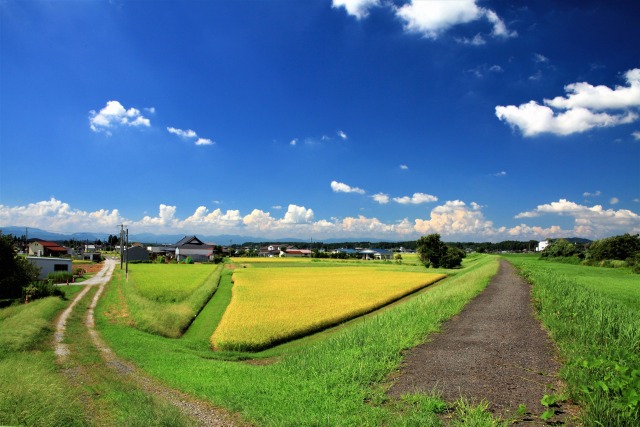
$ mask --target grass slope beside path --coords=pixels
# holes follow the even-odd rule
[[[260,365],[203,358],[188,348],[189,340],[171,340],[134,329],[121,322],[111,322],[103,316],[98,316],[97,325],[102,335],[119,355],[136,363],[139,367],[173,387],[183,390],[240,414],[246,419],[259,425],[287,426],[316,425],[439,425],[437,413],[443,409],[443,403],[425,396],[412,396],[400,401],[390,401],[385,392],[387,378],[401,363],[403,351],[422,342],[428,334],[438,330],[442,322],[459,312],[469,300],[482,291],[499,267],[496,258],[485,256],[467,261],[470,267],[455,273],[432,289],[390,309],[386,310],[302,347],[296,347],[282,355],[276,363]],[[112,285],[98,307],[97,313],[108,311],[111,304],[118,303],[118,288]]]

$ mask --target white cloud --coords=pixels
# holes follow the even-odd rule
[[[637,112],[630,109],[640,107],[640,68],[626,71],[625,76],[628,86],[623,87],[617,86],[613,90],[605,86],[593,86],[586,82],[570,84],[564,87],[569,96],[564,97],[560,96],[544,100],[545,105],[541,105],[534,101],[519,105],[496,106],[495,113],[499,120],[504,120],[513,128],[518,128],[525,137],[534,136],[544,133],[549,133],[557,135],[567,135],[584,132],[597,127],[611,127],[634,122],[640,117]],[[619,110],[613,113],[607,113],[602,110]]]
[[[344,7],[348,14],[353,16],[358,19],[362,19],[368,16],[369,10],[373,7],[380,6],[380,0],[332,0],[332,7],[335,8]]]
[[[277,210],[281,210],[282,208],[282,206],[280,205],[275,205],[270,208]]]
[[[584,192],[583,195],[585,197],[596,197],[601,195],[601,191],[599,190],[597,190],[597,191],[593,193],[589,192]]]
[[[337,133],[340,138],[344,140],[347,140],[348,138],[345,132],[341,130],[340,129]]]
[[[407,170],[410,168],[407,165],[403,164],[401,164],[400,167],[401,170]]]
[[[98,112],[91,110],[89,119],[90,123],[90,128],[95,132],[103,131],[110,135],[110,129],[116,128],[122,126],[128,126],[137,127],[139,126],[150,127],[150,121],[144,117],[138,109],[133,108],[125,109],[121,103],[115,100],[107,101],[107,105]]]
[[[168,127],[166,128],[168,132],[185,138],[196,138],[197,136],[196,132],[190,129],[186,130],[184,130],[172,127]]]
[[[636,68],[628,71],[624,74],[628,86],[617,86],[613,89],[603,85],[594,86],[586,82],[574,83],[565,86],[565,90],[569,95],[566,97],[558,96],[551,100],[545,99],[544,103],[554,108],[561,109],[585,108],[598,111],[612,109],[625,109],[635,107],[640,107],[640,68]]]
[[[291,140],[289,144],[292,146],[296,146],[298,142],[298,140],[299,139],[295,138]]]
[[[463,38],[455,38],[458,43],[469,45],[476,46],[486,45],[486,41],[484,37],[480,34],[476,34],[473,38],[461,37]]]
[[[481,236],[487,238],[492,236],[502,230],[495,230],[492,222],[485,219],[478,204],[472,203],[471,207],[467,206],[464,202],[457,200],[454,201],[448,201],[443,205],[435,207],[431,212],[430,219],[426,220],[420,219],[415,219],[415,230],[421,234],[426,234],[437,233],[448,236],[463,235],[469,236],[470,235]]]
[[[390,198],[389,197],[387,194],[382,193],[378,193],[372,196],[371,196],[373,200],[380,204],[385,204],[389,203]]]
[[[454,1],[444,0],[422,1],[411,0],[411,1],[396,9],[396,14],[404,23],[405,31],[419,33],[428,38],[434,39],[453,26],[472,22],[485,18],[493,25],[492,35],[499,37],[514,37],[517,33],[508,31],[503,21],[491,10],[482,8],[477,5],[475,0],[466,0]],[[476,36],[470,44],[482,44],[481,39]]]
[[[556,215],[573,217],[575,222],[573,233],[594,238],[597,238],[615,233],[629,232],[634,233],[640,232],[640,216],[632,211],[624,209],[617,210],[611,209],[605,209],[600,205],[595,205],[591,207],[581,205],[561,198],[559,201],[537,206],[534,210],[518,214],[514,218],[534,218],[543,215]]]
[[[313,222],[314,218],[314,214],[312,209],[306,209],[305,207],[296,205],[290,204],[282,222],[286,224],[304,224]]]
[[[315,220],[313,210],[290,203],[283,218],[275,218],[268,212],[256,209],[244,216],[237,210],[211,210],[201,205],[189,216],[183,219],[177,217],[177,206],[160,204],[157,215],[134,221],[122,217],[117,209],[88,211],[76,209],[52,197],[50,200],[14,207],[0,205],[0,224],[26,226],[56,232],[90,231],[116,233],[118,224],[127,224],[131,234],[143,233],[228,234],[254,235],[270,238],[289,236],[299,236],[321,238],[365,238],[412,239],[424,234],[439,233],[446,239],[462,241],[475,240],[540,239],[552,237],[580,236],[590,238],[600,238],[627,232],[635,234],[640,232],[640,215],[628,210],[604,209],[598,205],[592,207],[584,206],[562,199],[557,202],[541,205],[530,211],[519,214],[515,218],[531,220],[542,215],[553,215],[574,217],[574,228],[566,229],[556,225],[542,227],[534,224],[520,224],[511,228],[494,226],[492,221],[485,218],[480,205],[474,202],[467,204],[460,200],[448,201],[431,209],[429,219],[404,219],[390,223],[385,223],[376,218],[370,218],[363,215]]]
[[[613,205],[615,205],[619,203],[619,199],[616,197],[612,197],[610,200],[610,204]]]
[[[507,172],[505,171],[501,171],[497,173],[492,174],[494,175],[492,176],[499,177],[506,176],[507,174]]]
[[[574,108],[562,113],[557,114],[549,107],[540,105],[533,100],[528,103],[517,106],[497,106],[494,111],[498,119],[506,121],[512,128],[517,128],[527,137],[534,136],[544,133],[550,133],[563,136],[587,131],[595,127],[610,127],[630,123],[638,119],[638,115],[631,111],[624,114],[613,115],[605,113],[595,113],[585,108]]]
[[[166,127],[167,131],[170,133],[186,139],[195,139],[194,143],[197,146],[203,146],[212,145],[216,143],[210,139],[206,138],[198,137],[197,133],[191,129],[183,130],[178,128],[170,127]]]
[[[334,181],[331,182],[331,187],[334,192],[355,193],[360,194],[364,194],[365,192],[364,190],[357,187],[352,187],[346,184],[340,182]]]
[[[633,136],[635,140],[640,140],[640,131],[636,131],[632,133],[632,137]]]
[[[534,56],[534,61],[538,63],[545,63],[549,62],[549,59],[543,55],[538,53],[535,53]]]
[[[435,196],[423,193],[414,193],[411,197],[407,196],[401,197],[396,197],[392,199],[399,204],[419,204],[437,201],[439,199]]]
[[[199,138],[195,141],[195,145],[200,146],[211,145],[215,144],[213,143],[215,142],[210,139],[204,138]]]

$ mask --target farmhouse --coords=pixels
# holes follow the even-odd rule
[[[194,261],[199,262],[204,262],[209,261],[211,256],[213,255],[214,245],[204,243],[195,236],[186,236],[175,244],[175,257],[177,261],[181,261],[189,257]]]
[[[67,254],[67,249],[61,246],[56,243],[42,240],[35,240],[29,244],[29,249],[28,254],[34,256],[44,257],[48,257],[52,256],[57,257],[63,256]]]
[[[124,253],[127,260],[131,262],[132,261],[150,261],[149,253],[146,248],[137,245],[126,249]]]
[[[48,257],[27,256],[27,260],[39,269],[39,279],[45,279],[49,273],[53,272],[62,271],[72,273],[72,261],[70,258]]]
[[[393,259],[393,252],[383,249],[366,249],[358,252],[362,257],[362,259],[368,260],[372,259],[379,260],[389,260]]]
[[[539,242],[535,250],[537,251],[535,252],[540,252],[544,250],[550,243],[550,241],[548,240],[544,240]]]
[[[297,249],[293,248],[291,249],[286,249],[286,250],[283,254],[283,256],[290,257],[311,257],[312,253],[312,251],[307,249]]]
[[[287,246],[283,245],[275,244],[271,244],[260,248],[259,251],[258,256],[265,257],[276,257],[280,256],[281,251],[280,247],[284,249]]]

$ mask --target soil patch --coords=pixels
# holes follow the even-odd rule
[[[531,285],[518,275],[514,267],[505,260],[500,260],[500,268],[485,290],[467,305],[460,314],[446,323],[440,333],[433,336],[432,340],[409,351],[399,374],[389,392],[393,396],[398,397],[406,393],[438,391],[447,402],[453,402],[461,398],[474,403],[488,400],[490,412],[506,417],[514,417],[529,421],[526,425],[545,425],[538,416],[548,409],[541,405],[540,400],[546,394],[551,394],[560,384],[557,377],[559,365],[555,357],[555,348],[548,335],[534,315],[530,291]],[[517,414],[520,404],[526,405],[528,416],[520,418]],[[555,416],[552,421],[561,422],[562,417]]]

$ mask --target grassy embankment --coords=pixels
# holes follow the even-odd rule
[[[0,310],[0,405],[0,425],[48,426],[80,426],[103,425],[136,426],[185,426],[191,424],[177,409],[167,403],[140,390],[136,386],[113,370],[106,367],[97,349],[93,346],[84,323],[86,310],[97,288],[92,288],[77,305],[67,321],[65,340],[70,352],[63,363],[58,363],[52,349],[53,321],[83,287],[71,285],[62,288],[68,300],[51,297]]]
[[[83,407],[80,402],[78,392],[69,389],[65,380],[58,372],[55,363],[55,356],[50,345],[53,318],[69,303],[57,297],[49,297],[26,304],[0,309],[0,385],[0,425],[32,425],[53,426],[57,425],[78,426],[86,425]],[[71,285],[67,291],[76,291],[77,287]]]
[[[543,321],[559,348],[564,364],[561,374],[568,384],[568,397],[579,403],[583,408],[582,419],[585,425],[628,426],[640,426],[640,276],[625,268],[617,269],[564,264],[541,260],[530,256],[508,256],[509,260],[520,269],[524,276],[534,284],[533,292],[537,308]]]
[[[217,299],[219,294],[230,294],[225,284],[229,278],[228,273],[223,274],[220,289],[182,339],[174,340],[143,332],[111,316],[100,316],[104,312],[114,312],[126,287],[119,273],[99,305],[97,322],[103,336],[119,355],[133,361],[144,370],[172,386],[189,392],[242,415],[245,419],[260,425],[441,425],[437,414],[447,407],[436,397],[419,394],[409,395],[400,401],[390,400],[385,393],[388,377],[400,366],[403,351],[423,341],[428,334],[438,330],[443,321],[458,313],[469,300],[483,289],[497,270],[497,261],[494,257],[484,256],[465,260],[467,267],[461,270],[436,272],[450,273],[451,277],[400,304],[353,321],[349,327],[339,327],[322,335],[321,339],[303,339],[305,345],[285,344],[269,351],[280,356],[268,363],[254,364],[208,358],[203,349],[205,336],[212,334],[215,321],[199,320],[207,316],[221,316],[213,304],[225,305]],[[470,415],[464,412],[464,405],[459,405],[461,412],[456,419],[461,420]],[[405,267],[388,264],[388,268],[417,268],[410,265]]]
[[[125,316],[130,325],[134,325],[141,330],[171,338],[176,338],[181,336],[217,289],[222,268],[222,264],[215,266],[204,264],[187,265],[179,264],[158,265],[154,264],[133,264],[128,267],[130,271],[128,284],[119,288],[121,305],[109,314],[115,319]]]

